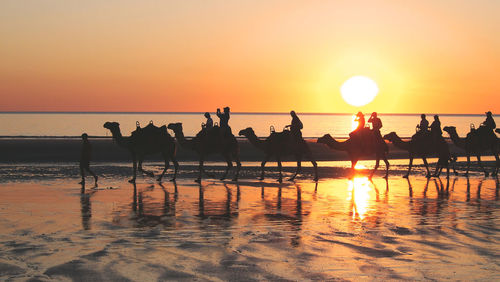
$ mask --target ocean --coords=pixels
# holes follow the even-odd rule
[[[135,129],[137,120],[144,127],[151,121],[156,125],[160,125],[177,122],[183,123],[184,132],[186,136],[193,136],[201,129],[201,125],[205,120],[202,113],[93,113],[89,112],[69,113],[7,113],[0,113],[0,136],[60,137],[79,136],[84,132],[92,136],[110,136],[110,133],[102,125],[107,121],[115,121],[120,123],[122,132],[125,136]],[[303,136],[307,138],[320,137],[327,133],[335,137],[347,137],[352,130],[353,115],[347,114],[298,114],[304,125]],[[269,136],[270,126],[274,126],[277,131],[281,131],[291,120],[289,113],[231,113],[230,125],[235,136],[240,130],[251,126],[259,137]],[[415,132],[415,128],[421,119],[419,114],[378,114],[383,123],[382,134],[394,131],[403,137],[411,137]],[[477,127],[485,119],[485,115],[441,115],[440,118],[442,126],[455,126],[460,136],[465,135],[473,124]],[[432,114],[428,114],[427,118],[431,124],[433,119]],[[216,115],[212,113],[213,122],[219,121]],[[495,119],[499,121],[500,116],[496,114]],[[368,113],[366,119],[370,118]]]

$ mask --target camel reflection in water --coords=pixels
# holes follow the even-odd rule
[[[161,224],[166,227],[176,227],[176,205],[178,198],[178,190],[176,182],[172,182],[173,192],[169,192],[163,184],[156,184],[161,188],[163,196],[163,201],[159,203],[152,200],[156,199],[147,193],[152,193],[156,187],[155,185],[150,185],[143,189],[138,189],[137,184],[132,183],[133,188],[132,203],[130,204],[131,214],[126,213],[127,209],[123,209],[118,210],[113,218],[113,223],[119,225],[130,225],[134,227],[153,227]]]
[[[310,213],[311,208],[309,203],[303,210],[302,191],[301,184],[295,183],[295,194],[294,196],[291,188],[283,184],[278,184],[275,200],[272,196],[273,192],[266,194],[265,189],[273,191],[277,187],[269,187],[262,183],[261,190],[261,197],[264,207],[264,214],[258,214],[254,216],[253,220],[255,224],[266,226],[269,224],[274,225],[278,224],[286,230],[290,231],[289,235],[290,239],[290,245],[297,248],[301,243],[301,234],[304,217],[307,217]],[[316,181],[315,194],[317,191],[318,184]],[[285,189],[285,198],[283,195]]]

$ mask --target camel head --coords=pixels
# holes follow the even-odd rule
[[[387,140],[392,142],[392,141],[397,139],[398,136],[397,135],[395,132],[390,132],[390,133],[383,136],[383,139]]]
[[[243,136],[247,137],[248,136],[255,135],[254,130],[250,127],[247,128],[239,131],[239,136]]]
[[[322,137],[318,138],[317,143],[328,144],[328,141],[333,139],[331,135],[330,134],[326,134]]]
[[[173,130],[175,134],[176,133],[181,132],[183,131],[182,124],[183,123],[172,123],[168,124],[167,128]]]
[[[113,132],[114,131],[119,130],[119,123],[117,122],[108,122],[104,123],[103,127]]]
[[[456,133],[456,127],[452,126],[446,126],[442,129],[445,131],[449,133],[449,134]]]

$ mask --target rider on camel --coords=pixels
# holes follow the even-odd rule
[[[426,116],[425,114],[421,114],[421,120],[419,125],[417,125],[417,128],[420,130],[418,131],[423,133],[428,131],[429,122],[427,121]]]
[[[292,118],[291,124],[286,126],[285,128],[290,128],[290,131],[293,137],[296,141],[300,141],[302,138],[301,128],[302,129],[303,129],[303,125],[302,123],[295,112],[295,111],[291,110],[290,114]]]

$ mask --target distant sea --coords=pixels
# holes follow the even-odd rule
[[[194,136],[200,129],[202,123],[206,121],[202,113],[129,113],[125,112],[113,113],[76,112],[72,113],[50,113],[2,112],[0,116],[0,136],[59,137],[65,137],[78,136],[85,132],[91,136],[110,136],[110,132],[102,127],[106,121],[115,121],[120,123],[123,135],[128,135],[136,128],[136,120],[144,127],[151,121],[156,125],[161,125],[176,122],[183,123],[184,132],[186,136]],[[298,114],[304,125],[303,136],[310,138],[319,137],[327,133],[335,137],[347,137],[352,128],[353,115],[347,114]],[[277,131],[281,131],[291,120],[289,113],[231,113],[230,125],[234,134],[238,134],[239,130],[249,127],[253,128],[258,136],[269,136],[270,126],[274,126]],[[421,119],[419,114],[380,114],[383,124],[382,133],[396,132],[403,137],[409,137],[415,133],[415,128]],[[450,125],[457,127],[459,135],[465,135],[469,130],[471,124],[478,126],[485,119],[485,115],[451,115],[440,115],[442,127]],[[431,124],[434,115],[429,114],[427,118]],[[216,115],[212,113],[213,122],[219,121]],[[500,122],[500,115],[495,115],[496,122]],[[370,117],[367,113],[366,120]]]

